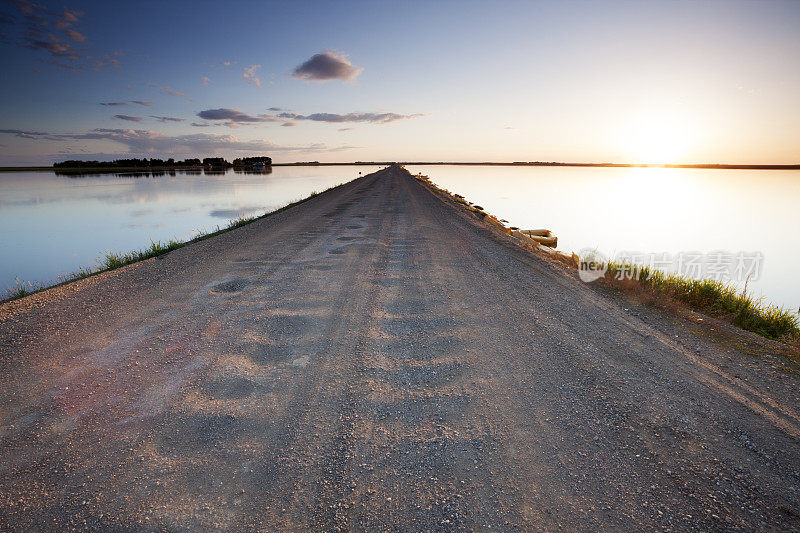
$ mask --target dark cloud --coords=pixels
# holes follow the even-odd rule
[[[212,125],[208,123],[197,123],[193,122],[192,121],[191,126],[196,127],[208,127]]]
[[[277,107],[271,107],[267,110],[275,112],[282,111],[282,109]]]
[[[227,125],[245,123],[269,122],[277,120],[273,117],[268,115],[261,115],[253,116],[234,108],[207,109],[196,114],[197,116],[205,120],[218,121],[227,121]]]
[[[100,57],[93,57],[80,45],[85,45],[88,39],[86,35],[73,26],[78,24],[83,13],[65,8],[61,13],[55,12],[40,4],[27,0],[11,0],[7,1],[17,9],[14,17],[7,16],[3,17],[9,20],[10,33],[2,36],[6,42],[42,52],[46,55],[48,63],[75,72],[82,70],[100,70],[106,67],[119,67],[119,60],[114,58],[115,54],[106,54]]]
[[[0,134],[10,134],[22,138],[32,139],[36,139],[41,136],[45,136],[50,135],[45,132],[27,131],[15,129],[0,129]]]
[[[116,119],[128,121],[138,122],[142,120],[142,117],[131,116],[127,115],[119,114],[118,115],[114,115],[113,118]]]
[[[294,122],[288,121],[290,122],[285,122],[280,125],[283,127],[293,127],[297,125],[295,122]]]
[[[339,54],[332,52],[325,52],[316,54],[295,69],[292,75],[297,78],[312,81],[324,82],[339,79],[337,80],[349,81],[355,79],[363,69],[353,66],[344,54]]]
[[[347,131],[351,131],[355,129],[355,128],[350,127],[346,127],[344,128],[339,128],[338,131],[342,132]]]
[[[150,117],[155,119],[162,123],[165,122],[181,122],[185,120],[185,119],[167,116],[160,116],[150,115]]]
[[[150,106],[154,105],[154,102],[141,101],[135,100],[127,100],[129,101],[111,102],[101,102],[100,105],[106,106],[110,106],[114,107],[127,105],[131,103],[143,106]]]
[[[28,38],[27,47],[34,50],[40,50],[48,52],[55,59],[78,59],[82,56],[76,52],[72,45],[61,41],[54,35],[49,35],[45,37],[40,36],[37,32],[29,32]],[[60,61],[53,64],[61,65]]]
[[[211,134],[203,133],[172,136],[149,130],[115,129],[96,129],[86,133],[57,135],[61,138],[87,140],[91,139],[112,141],[123,145],[128,148],[129,152],[138,154],[153,153],[163,154],[188,152],[195,153],[217,153],[221,151],[240,152],[257,152],[272,151],[279,152],[302,151],[321,151],[347,149],[344,147],[331,148],[323,144],[315,144],[304,146],[283,146],[263,140],[241,140],[233,135]]]
[[[400,120],[420,117],[424,115],[418,114],[405,115],[394,113],[350,113],[346,114],[316,113],[308,115],[302,115],[295,113],[285,112],[278,115],[280,118],[292,120],[305,120],[334,123],[363,122],[379,124],[384,124]]]
[[[61,141],[85,141],[89,140],[108,141],[118,144],[125,148],[127,152],[115,152],[100,154],[90,154],[87,148],[81,147],[64,150],[50,156],[55,159],[79,155],[85,159],[105,159],[118,157],[122,155],[133,156],[154,156],[206,154],[255,153],[273,152],[277,153],[300,152],[329,152],[347,150],[355,147],[342,145],[332,147],[322,143],[297,146],[282,145],[259,139],[243,140],[231,135],[202,133],[174,136],[150,130],[100,128],[81,133],[52,134],[41,132],[31,132],[20,130],[0,130],[0,133],[7,133],[16,135],[23,134],[40,139],[46,137]]]

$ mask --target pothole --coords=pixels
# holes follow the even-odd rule
[[[210,290],[211,293],[216,294],[229,294],[239,292],[245,289],[249,283],[245,280],[241,279],[237,279],[233,280],[225,281],[213,286]]]

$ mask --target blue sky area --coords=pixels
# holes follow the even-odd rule
[[[159,157],[271,155],[275,161],[436,160],[800,163],[800,2],[179,2],[38,2],[0,1],[0,43],[3,81],[0,85],[0,165],[46,164],[63,159],[112,159],[122,157]]]

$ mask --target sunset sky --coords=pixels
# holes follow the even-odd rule
[[[271,155],[276,162],[382,160],[649,162],[800,163],[800,2],[342,2],[54,2],[21,0],[0,2],[2,82],[0,86],[0,165],[49,164],[56,160],[156,157]]]

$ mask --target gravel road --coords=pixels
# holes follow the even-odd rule
[[[626,302],[579,281],[438,196],[396,166],[359,179],[284,212],[158,258],[0,305],[0,529],[7,530],[405,530],[790,530],[800,528],[800,377],[792,364],[768,353],[755,354],[713,341],[698,323]]]

